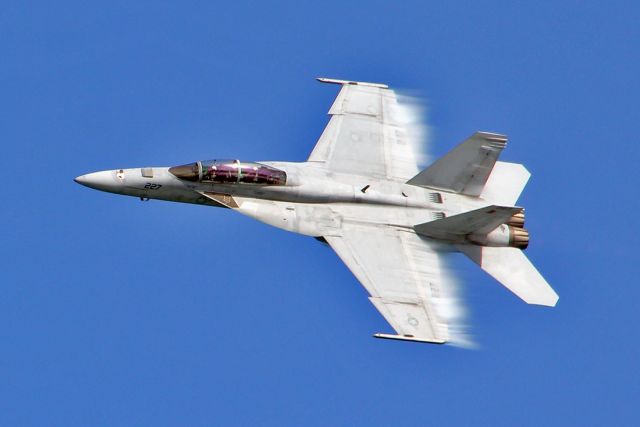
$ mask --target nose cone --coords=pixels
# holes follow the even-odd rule
[[[118,192],[122,185],[115,176],[115,171],[101,171],[78,176],[73,180],[77,183],[87,187],[103,191],[112,192]]]
[[[77,184],[85,185],[86,179],[86,175],[82,175],[75,178],[74,177],[74,182],[79,183]]]

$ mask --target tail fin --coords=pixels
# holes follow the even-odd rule
[[[458,193],[474,196],[479,196],[482,192],[499,155],[506,145],[507,137],[499,134],[483,132],[476,132],[446,155],[438,160],[426,169],[411,179],[407,183],[411,185],[437,188]]]
[[[507,247],[486,247],[464,244],[466,245],[458,245],[458,249],[474,261],[485,271],[513,293],[529,304],[534,304],[548,306],[555,306],[559,298],[557,294],[541,275],[520,249]]]
[[[493,230],[500,225],[506,223],[514,215],[522,212],[522,208],[518,207],[509,207],[492,205],[460,214],[420,224],[414,226],[415,231],[420,234],[433,238],[454,241],[464,239],[464,236],[474,233],[487,233]]]

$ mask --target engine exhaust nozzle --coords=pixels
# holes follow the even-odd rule
[[[524,210],[520,212],[515,214],[507,221],[507,225],[520,228],[523,228],[525,223],[525,215]]]
[[[510,246],[525,250],[528,247],[530,238],[529,233],[526,229],[514,227],[509,227],[510,236],[509,237],[509,246]]]

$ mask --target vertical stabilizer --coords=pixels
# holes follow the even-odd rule
[[[477,132],[426,169],[408,181],[407,184],[418,186],[435,188],[471,196],[480,196],[498,157],[506,145],[507,139],[506,135],[484,132]]]

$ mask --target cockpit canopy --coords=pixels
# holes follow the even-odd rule
[[[239,160],[206,160],[179,166],[171,167],[168,171],[180,179],[197,182],[207,182],[223,184],[233,184],[237,183],[250,184],[275,185],[286,185],[286,172],[263,164],[252,162],[242,162]]]

